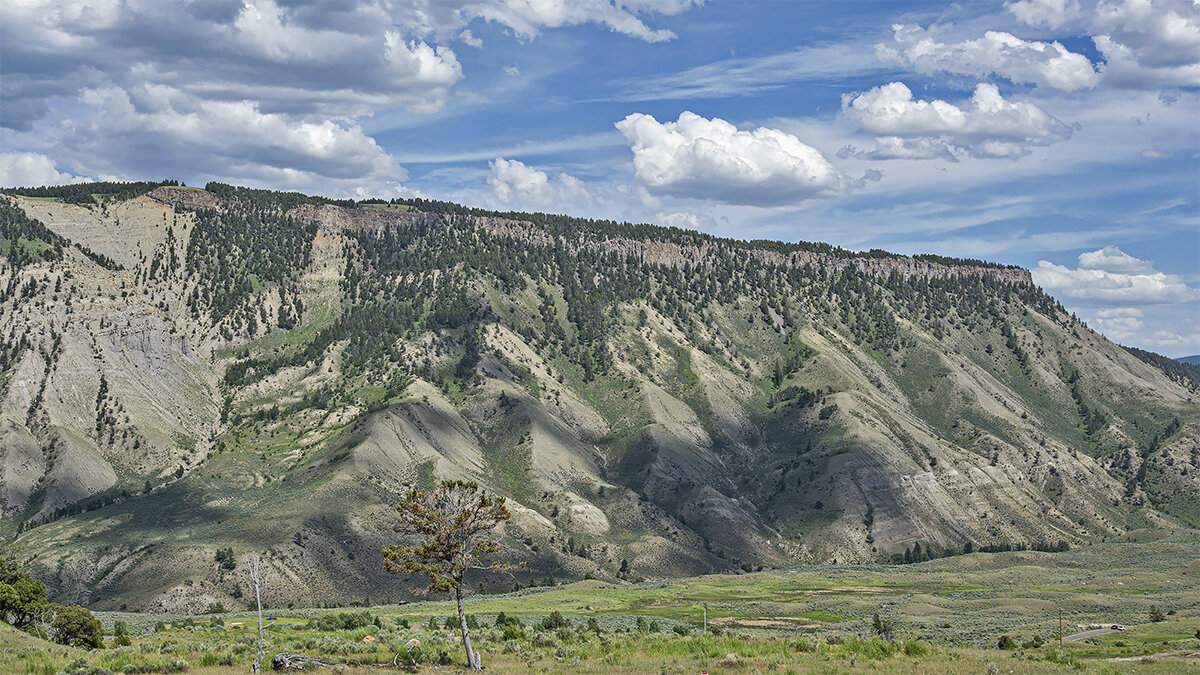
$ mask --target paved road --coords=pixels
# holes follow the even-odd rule
[[[1063,637],[1064,641],[1077,641],[1092,637],[1096,637],[1110,633],[1117,632],[1110,628],[1100,629],[1083,632]]]

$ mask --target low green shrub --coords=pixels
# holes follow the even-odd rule
[[[125,666],[120,672],[124,675],[138,675],[154,673],[159,673],[168,674],[179,673],[188,671],[190,667],[186,661],[180,660],[169,660],[171,661],[153,662],[149,662],[141,664]]]
[[[1059,653],[1055,648],[1047,648],[1042,651],[1043,659],[1048,662],[1069,667],[1076,669],[1082,669],[1083,665],[1081,661],[1069,654],[1065,653]]]
[[[312,624],[314,628],[321,631],[354,630],[374,624],[374,618],[369,611],[364,610],[357,612],[345,612],[327,615],[315,620]]]
[[[62,671],[61,675],[112,675],[112,671],[103,667],[89,664],[86,659],[80,658],[73,661]]]
[[[544,629],[550,630],[554,630],[559,628],[568,627],[570,624],[559,611],[555,610],[550,615],[543,619],[541,624]]]
[[[901,649],[897,643],[886,641],[876,637],[866,640],[853,636],[847,636],[843,641],[843,646],[846,651],[870,659],[882,659],[892,657]]]

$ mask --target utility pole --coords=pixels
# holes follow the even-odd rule
[[[707,604],[706,602],[702,604],[704,608],[703,623],[703,631],[701,632],[707,633]]]
[[[1058,608],[1059,616],[1059,643],[1060,641],[1059,649],[1061,653],[1063,646],[1063,631],[1062,608],[1060,607]]]

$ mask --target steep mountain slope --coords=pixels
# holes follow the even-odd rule
[[[149,185],[29,190],[2,205],[4,265],[0,270],[0,427],[4,520],[62,600],[172,610],[237,604],[246,587],[245,565],[220,565],[215,551],[266,552],[272,603],[403,598],[405,585],[384,575],[378,551],[390,538],[390,503],[409,486],[463,476],[509,496],[515,519],[505,527],[505,555],[531,563],[517,578],[615,576],[626,562],[632,576],[664,576],[822,560],[885,561],[915,545],[936,553],[979,547],[1075,545],[1132,528],[1200,526],[1200,406],[1193,381],[1166,373],[1084,327],[1033,285],[1026,271],[974,261],[854,253],[824,245],[724,240],[689,231],[529,214],[495,214],[437,202],[359,204],[210,184],[205,190]],[[496,576],[482,585],[510,588],[513,578]]]

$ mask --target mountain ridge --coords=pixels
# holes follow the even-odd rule
[[[239,602],[245,572],[216,566],[214,549],[269,550],[269,573],[282,583],[277,600],[320,602],[355,592],[388,599],[400,592],[373,557],[389,537],[387,504],[404,488],[444,477],[468,477],[509,496],[516,517],[505,530],[505,556],[531,561],[524,578],[617,578],[624,560],[637,576],[668,576],[832,560],[887,561],[915,543],[939,553],[974,547],[1075,545],[1137,527],[1197,525],[1197,390],[1088,330],[1035,286],[1025,269],[936,258],[854,253],[822,244],[743,242],[674,229],[530,214],[523,220],[438,202],[352,203],[211,184],[206,190],[149,184],[142,195],[56,201],[53,195],[15,196],[11,208],[120,269],[65,247],[56,259],[5,258],[3,397],[4,523],[22,532],[18,543],[51,573],[51,594],[75,601],[171,610]],[[17,237],[7,250],[51,250]],[[56,543],[77,536],[69,551]]]

